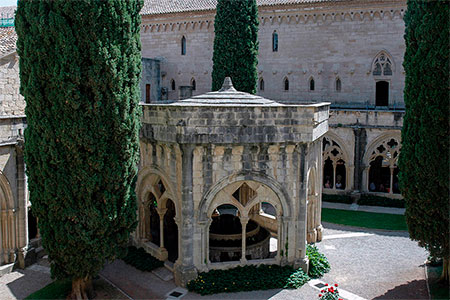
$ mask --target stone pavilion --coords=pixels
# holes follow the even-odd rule
[[[141,159],[137,187],[139,225],[133,236],[133,242],[160,259],[166,261],[166,266],[174,272],[176,283],[184,286],[200,272],[249,264],[287,264],[307,270],[306,243],[321,241],[322,138],[328,130],[329,103],[301,104],[283,104],[254,95],[237,91],[233,87],[230,78],[226,78],[222,89],[176,102],[143,104],[143,126],[140,139]]]

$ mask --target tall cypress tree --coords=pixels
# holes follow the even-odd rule
[[[53,278],[72,278],[72,298],[87,298],[92,292],[91,278],[100,271],[106,260],[111,260],[121,254],[123,245],[127,243],[130,232],[136,227],[136,200],[134,189],[138,158],[139,102],[140,93],[138,86],[141,68],[140,41],[139,33],[141,1],[119,0],[96,1],[92,0],[75,1],[59,0],[19,0],[15,23],[18,36],[17,49],[20,59],[21,92],[26,101],[27,128],[25,132],[25,155],[31,204],[39,222],[43,245],[49,255]]]
[[[402,132],[402,150],[399,160],[401,189],[406,202],[406,217],[411,239],[418,241],[420,245],[428,250],[432,256],[444,258],[444,267],[443,278],[449,281],[449,162],[449,64],[449,12],[448,1],[408,1],[405,18],[406,30],[405,36],[406,46],[404,61],[404,67],[406,74],[404,95],[406,110]]]
[[[215,19],[215,33],[213,59],[212,84],[212,90],[217,91],[222,85],[225,77],[231,77],[234,85],[237,90],[255,94],[258,79],[257,68],[258,43],[257,39],[258,27],[258,10],[256,0],[218,0]]]

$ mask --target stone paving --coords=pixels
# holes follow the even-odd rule
[[[324,240],[317,244],[320,250],[328,257],[332,267],[330,272],[320,279],[323,282],[339,284],[339,288],[354,295],[345,299],[429,299],[425,278],[424,264],[427,254],[425,250],[409,239],[407,232],[362,229],[325,223]],[[175,299],[167,297],[169,292],[176,288],[173,280],[167,281],[162,280],[152,273],[139,271],[120,260],[116,261],[104,267],[101,275],[134,299]],[[48,270],[43,265],[39,265],[14,272],[0,277],[0,299],[21,299],[51,282]],[[221,294],[203,296],[193,293],[188,293],[181,299],[263,299],[286,300],[293,299],[314,300],[318,298],[318,290],[308,284],[297,290],[274,290]]]

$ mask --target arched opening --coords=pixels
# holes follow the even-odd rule
[[[181,55],[186,55],[186,38],[183,36],[181,40]]]
[[[392,194],[395,193],[400,193],[398,182],[398,172],[397,162],[401,147],[400,143],[395,138],[391,138],[384,141],[377,145],[372,152],[369,158],[368,187],[369,192],[388,193]]]
[[[168,260],[172,262],[176,261],[178,257],[178,229],[177,225],[175,221],[176,213],[175,205],[172,200],[168,199],[166,203],[166,207],[167,211],[165,212],[164,219],[164,243],[165,247],[168,252]]]
[[[233,204],[224,204],[217,207],[214,211],[211,217],[212,220],[209,229],[209,258],[211,262],[238,261],[242,258],[242,227],[239,215],[239,210]]]
[[[376,84],[376,106],[388,106],[389,100],[389,83],[386,81],[377,81]]]
[[[264,84],[264,80],[262,77],[259,82],[259,89],[260,91],[264,91],[265,85],[264,87],[265,82]]]
[[[171,79],[171,90],[174,91],[176,90],[176,84],[174,79]]]
[[[341,90],[341,82],[340,78],[337,78],[336,81],[335,87],[337,92],[340,92]]]
[[[276,209],[273,205],[267,202],[262,202],[254,205],[249,211],[249,223],[247,224],[246,243],[246,259],[249,260],[259,259],[274,258],[277,256],[278,244],[278,222]],[[249,230],[250,220],[257,224],[256,228]]]
[[[272,50],[273,52],[277,52],[278,50],[278,35],[276,31],[274,31],[272,35]]]
[[[148,221],[149,227],[147,231],[146,229],[147,234],[146,238],[155,245],[160,246],[160,220],[159,215],[157,209],[157,201],[153,193],[150,193],[149,196],[148,204],[149,218],[149,223]]]
[[[34,215],[31,208],[28,211],[28,215],[27,219],[28,223],[28,237],[30,241],[38,237],[38,228],[37,219]]]
[[[310,78],[309,83],[309,89],[310,91],[314,91],[315,89],[315,82],[313,78]]]
[[[196,89],[196,82],[194,78],[192,78],[191,81],[191,85],[192,91],[195,91]]]
[[[342,190],[346,189],[347,174],[346,163],[346,157],[342,148],[336,141],[329,137],[323,137],[323,185],[324,189]]]
[[[284,91],[288,91],[289,89],[289,79],[286,77],[284,80]]]

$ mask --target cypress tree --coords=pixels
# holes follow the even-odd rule
[[[225,77],[231,77],[234,85],[237,90],[255,94],[258,79],[257,68],[258,43],[257,39],[258,25],[258,10],[256,0],[218,0],[215,19],[215,33],[213,57],[212,86],[212,90],[215,91],[221,88]]]
[[[20,57],[21,92],[26,101],[27,128],[25,132],[25,155],[31,204],[39,222],[43,245],[49,255],[52,275],[58,279],[72,278],[72,298],[87,298],[92,296],[91,278],[101,270],[105,262],[123,254],[122,246],[128,242],[129,235],[136,225],[136,199],[134,188],[138,160],[139,102],[140,93],[138,87],[141,65],[139,28],[141,1],[119,0],[100,1],[90,0],[77,1],[55,0],[19,0],[15,22],[18,37],[17,50]]]
[[[402,132],[402,151],[399,158],[400,180],[401,190],[406,202],[406,218],[411,239],[418,241],[420,246],[425,247],[432,256],[444,259],[443,279],[449,281],[449,135],[449,53],[448,49],[449,41],[449,12],[448,1],[408,1],[405,19],[406,29],[405,33],[406,49],[404,60],[404,67],[406,74],[404,95],[406,110]]]

